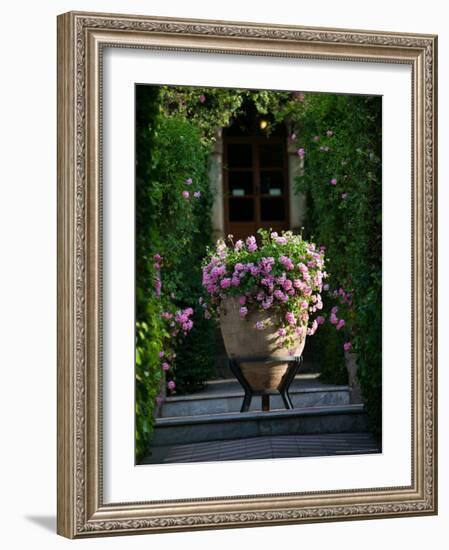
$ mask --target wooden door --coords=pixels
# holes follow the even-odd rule
[[[232,234],[235,240],[245,238],[256,233],[258,228],[272,229],[278,232],[289,228],[289,196],[287,156],[285,137],[245,136],[240,137],[228,136],[224,138],[224,205],[225,227],[226,234]]]

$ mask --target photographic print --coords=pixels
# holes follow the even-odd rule
[[[382,96],[137,84],[135,90],[136,216],[136,463],[149,464],[269,459],[378,453],[382,452]]]

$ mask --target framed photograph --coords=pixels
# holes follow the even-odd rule
[[[58,16],[58,533],[68,538],[437,514],[436,274],[437,36],[427,35],[71,12]]]

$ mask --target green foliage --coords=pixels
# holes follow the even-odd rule
[[[158,156],[154,169],[152,180],[153,191],[152,198],[157,215],[157,223],[159,240],[157,252],[163,256],[162,283],[165,295],[169,296],[178,308],[198,306],[198,299],[202,295],[201,278],[201,260],[211,242],[211,210],[213,198],[210,189],[207,170],[208,150],[201,142],[201,134],[195,124],[178,115],[161,118],[157,138]],[[211,374],[213,367],[213,324],[203,322],[202,312],[194,315],[194,327],[182,344],[176,346],[174,350],[177,356],[175,373],[178,393],[183,393],[198,389]],[[193,193],[199,191],[202,195],[198,199],[193,197]],[[188,199],[182,196],[183,191],[188,191],[190,195]],[[187,178],[192,178],[192,185],[185,184]]]
[[[200,261],[210,243],[212,198],[208,182],[207,169],[208,150],[203,141],[201,132],[194,124],[180,115],[168,116],[161,109],[160,87],[137,86],[136,91],[136,392],[136,456],[138,461],[147,450],[152,435],[155,401],[158,395],[164,395],[166,381],[161,366],[160,351],[170,358],[172,369],[168,374],[170,379],[176,376],[178,391],[188,391],[193,388],[192,380],[200,386],[211,373],[213,357],[213,326],[202,321],[199,313],[194,316],[194,329],[183,338],[173,337],[169,322],[162,317],[164,312],[174,312],[186,307],[195,307],[201,294],[201,270]],[[159,277],[162,287],[161,296],[156,295],[155,282]],[[154,259],[156,253],[163,257],[158,263]],[[189,198],[182,196],[185,191],[189,192]],[[200,193],[198,197],[193,196],[193,192]]]
[[[307,217],[304,225],[317,241],[326,246],[326,255],[333,288],[341,287],[352,294],[352,303],[344,305],[346,324],[346,337],[350,339],[356,352],[359,369],[359,378],[373,428],[380,430],[381,418],[381,258],[382,254],[381,229],[381,97],[317,94],[305,94],[304,112],[296,122],[297,144],[304,149],[304,173],[298,179],[298,191],[305,193],[307,198]]]
[[[213,362],[215,354],[215,324],[210,320],[206,320],[199,309],[195,311],[193,319],[194,324],[192,329],[185,341],[184,345],[178,347],[176,361],[176,376],[177,392],[182,394],[195,392],[204,388],[204,382],[210,377],[213,372],[214,366]]]
[[[214,88],[204,88],[163,86],[161,90],[162,106],[163,112],[168,116],[177,116],[191,121],[200,132],[201,140],[206,145],[213,141],[215,130],[229,125],[233,117],[240,113],[244,98],[248,92],[236,89]]]
[[[319,350],[320,380],[325,383],[336,384],[340,384],[344,385],[348,383],[348,376],[344,354],[343,346],[344,338],[342,333],[338,331],[328,323],[324,323],[319,329],[314,338],[314,347]]]
[[[216,130],[230,125],[238,116],[244,114],[245,108],[252,104],[260,115],[270,115],[270,123],[267,129],[267,136],[278,123],[283,123],[287,120],[295,119],[304,111],[301,96],[291,92],[275,92],[267,90],[251,90],[215,88],[174,87],[162,86],[161,93],[162,111],[168,116],[180,116],[193,122],[200,131],[202,142],[206,144],[213,142]]]
[[[156,88],[149,88],[144,91],[139,86],[136,90],[136,265],[136,364],[135,368],[136,384],[136,459],[141,458],[146,451],[153,429],[153,413],[156,397],[162,382],[162,375],[158,353],[162,349],[164,339],[167,335],[161,315],[162,305],[152,292],[154,272],[150,258],[151,248],[152,221],[154,214],[147,184],[151,175],[152,157],[151,153],[158,113],[158,92]]]

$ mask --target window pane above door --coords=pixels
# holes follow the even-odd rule
[[[252,148],[252,144],[244,144],[240,143],[232,144],[233,143],[227,145],[227,164],[228,168],[251,168],[253,163]]]
[[[284,159],[284,148],[283,144],[279,143],[275,143],[273,144],[261,144],[259,148],[259,161],[262,168],[279,168],[283,167]]]

